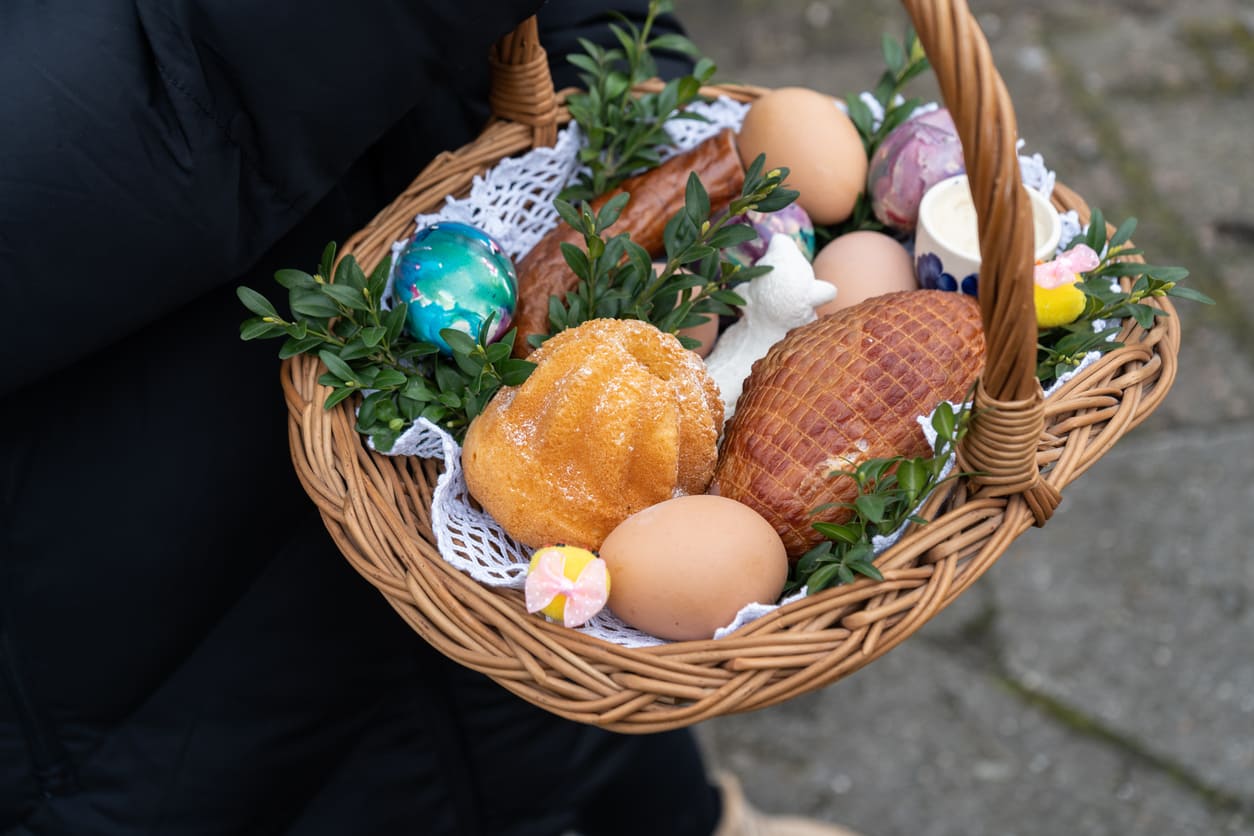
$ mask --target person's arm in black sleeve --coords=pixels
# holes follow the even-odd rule
[[[397,120],[424,101],[424,85],[455,84],[465,69],[485,64],[491,43],[538,7],[534,0],[478,4],[472,16],[462,3],[394,0],[362,4],[342,0],[240,4],[211,0],[173,4],[151,0],[104,0],[94,3],[17,1],[0,8],[0,271],[0,305],[6,325],[0,392],[6,394],[128,334],[244,272],[325,194],[358,157]]]

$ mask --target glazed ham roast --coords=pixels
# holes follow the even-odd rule
[[[847,508],[830,508],[816,514],[811,511],[827,503],[853,501],[857,491],[851,478],[830,476],[832,470],[850,470],[869,458],[927,455],[931,449],[917,421],[944,400],[960,402],[967,397],[984,364],[985,342],[978,306],[971,297],[953,292],[917,290],[880,295],[794,330],[755,363],[725,433],[715,476],[718,493],[753,507],[778,530],[793,561],[824,538],[811,527],[815,521],[844,522],[851,515]]]

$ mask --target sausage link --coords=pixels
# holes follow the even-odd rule
[[[658,167],[623,181],[617,188],[595,198],[590,204],[594,212],[620,192],[628,192],[631,196],[619,219],[609,230],[610,234],[630,233],[632,240],[656,256],[664,252],[664,232],[666,224],[684,205],[685,187],[690,172],[696,171],[709,195],[712,215],[721,212],[740,194],[744,181],[744,172],[735,144],[734,133],[727,129],[687,151],[670,158]],[[565,242],[583,247],[582,234],[560,221],[517,265],[518,289],[517,307],[513,321],[518,330],[514,354],[524,356],[532,351],[526,339],[529,334],[547,334],[549,299],[554,295],[562,297],[577,285],[578,279],[562,257],[561,244]]]

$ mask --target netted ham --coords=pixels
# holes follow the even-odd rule
[[[834,470],[850,471],[869,458],[928,455],[931,449],[917,419],[932,412],[942,400],[958,402],[967,397],[984,364],[985,342],[978,307],[973,298],[954,292],[919,290],[885,294],[793,330],[753,366],[723,440],[715,476],[718,493],[752,506],[776,528],[793,560],[824,538],[811,527],[815,521],[844,522],[851,512],[834,506],[813,514],[821,505],[852,501],[858,494],[851,478],[831,476]]]

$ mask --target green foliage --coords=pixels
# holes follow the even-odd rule
[[[907,522],[926,524],[926,520],[915,515],[915,510],[931,491],[946,479],[942,474],[957,444],[965,433],[968,414],[966,410],[955,411],[951,404],[942,401],[933,414],[932,425],[938,436],[932,457],[886,457],[869,459],[856,465],[853,470],[837,470],[828,475],[835,478],[852,480],[858,491],[853,501],[825,504],[813,510],[816,514],[834,507],[850,509],[851,517],[843,523],[815,522],[812,527],[826,538],[800,558],[791,570],[785,590],[786,594],[805,587],[811,594],[834,585],[853,582],[857,575],[884,580],[874,563],[873,537],[891,534]]]
[[[870,94],[885,115],[877,126],[872,110],[859,94],[845,95],[847,112],[861,138],[868,161],[890,132],[905,121],[923,103],[921,98],[904,98],[902,94],[909,82],[927,70],[930,64],[914,31],[908,30],[902,42],[885,33],[882,37],[881,48],[886,67]],[[864,189],[857,199],[850,218],[831,229],[817,230],[825,240],[856,230],[883,230],[884,226],[873,214],[869,196]]]
[[[449,431],[460,442],[471,419],[478,414],[501,386],[522,383],[535,365],[511,356],[515,333],[512,329],[499,341],[488,345],[491,317],[475,337],[450,328],[439,332],[452,349],[451,357],[442,355],[434,344],[409,337],[404,330],[407,305],[398,299],[390,310],[381,307],[390,269],[390,257],[383,259],[368,278],[351,254],[335,265],[335,243],[325,247],[318,272],[312,275],[292,268],[276,271],[275,280],[288,290],[288,304],[294,320],[286,321],[264,295],[244,286],[237,289],[239,299],[255,316],[240,324],[241,339],[286,338],[278,353],[282,360],[300,354],[316,354],[327,369],[318,382],[332,389],[323,406],[328,410],[357,392],[363,396],[357,416],[356,431],[371,438],[377,450],[389,451],[399,435],[419,418],[425,418]],[[334,269],[334,282],[326,281]]]
[[[690,103],[703,99],[698,90],[712,80],[717,67],[707,58],[701,56],[692,41],[678,34],[651,35],[657,15],[673,11],[671,0],[651,0],[643,26],[638,27],[621,15],[616,15],[623,25],[609,25],[620,47],[607,49],[584,39],[579,39],[585,53],[569,55],[567,59],[578,68],[585,89],[569,96],[566,103],[571,115],[583,132],[586,141],[579,153],[579,162],[588,168],[560,194],[566,201],[589,200],[606,192],[631,175],[657,166],[661,160],[659,150],[674,143],[663,127],[669,118],[703,119],[699,115],[684,111]],[[693,73],[668,81],[660,92],[632,95],[632,87],[657,75],[653,50],[680,52],[696,60]]]
[[[696,172],[691,173],[686,185],[684,207],[669,219],[663,234],[667,260],[659,272],[647,251],[630,239],[630,233],[604,237],[630,198],[625,192],[612,198],[595,215],[585,202],[578,207],[560,199],[554,202],[561,219],[584,235],[584,249],[572,244],[561,245],[565,261],[580,281],[563,299],[553,296],[549,303],[550,335],[591,319],[603,317],[644,320],[671,334],[704,323],[709,316],[734,313],[733,306],[745,303],[731,288],[769,271],[769,266],[743,268],[721,258],[721,250],[757,237],[750,224],[730,220],[751,209],[763,212],[776,211],[792,202],[798,193],[784,187],[787,168],[763,172],[764,157],[760,155],[747,170],[741,194],[732,201],[728,210],[712,220],[709,196]],[[534,334],[529,340],[538,346],[546,337]],[[686,347],[696,347],[697,341],[681,336]]]
[[[887,34],[883,34],[881,46],[886,66],[871,94],[885,115],[879,125],[875,125],[872,110],[857,93],[845,96],[848,114],[861,136],[868,159],[873,155],[880,144],[891,131],[906,120],[923,102],[918,98],[903,99],[902,93],[908,83],[928,69],[930,65],[914,32],[908,31],[903,41],[899,42]]]
[[[1066,245],[1065,250],[1084,243],[1100,256],[1100,262],[1094,269],[1083,274],[1079,286],[1086,297],[1085,308],[1075,322],[1039,331],[1037,376],[1045,387],[1078,365],[1087,353],[1096,352],[1103,354],[1123,346],[1114,337],[1120,331],[1124,319],[1131,317],[1144,329],[1152,328],[1156,318],[1169,315],[1163,309],[1147,304],[1146,300],[1169,296],[1213,305],[1213,300],[1198,291],[1179,285],[1188,275],[1187,268],[1152,265],[1126,259],[1143,253],[1129,243],[1137,224],[1136,218],[1126,219],[1108,239],[1106,219],[1100,209],[1092,212],[1088,230]],[[1136,279],[1127,292],[1115,281],[1123,278]]]

